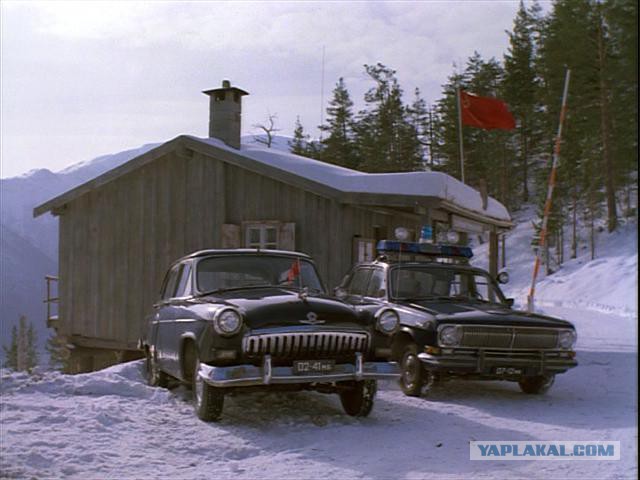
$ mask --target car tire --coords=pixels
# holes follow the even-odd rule
[[[224,403],[224,393],[223,389],[211,386],[205,382],[199,374],[200,366],[200,362],[197,354],[193,371],[192,382],[192,387],[195,411],[197,416],[203,421],[210,422],[219,420],[222,414]]]
[[[424,381],[424,374],[422,365],[417,355],[417,348],[415,344],[407,344],[404,350],[401,358],[400,367],[401,368],[400,387],[405,395],[419,397],[421,394]]]
[[[350,386],[345,388],[339,392],[340,399],[344,410],[348,415],[356,417],[365,417],[369,415],[373,407],[375,397],[377,390],[377,382],[374,380],[356,381]]]
[[[169,376],[159,368],[155,351],[153,354],[150,348],[145,348],[145,373],[148,385],[164,388],[167,388],[169,384]]]
[[[542,394],[546,393],[553,384],[555,379],[555,375],[540,375],[538,376],[524,377],[518,382],[521,389],[524,393],[529,394]]]

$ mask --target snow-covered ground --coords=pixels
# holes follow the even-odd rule
[[[578,331],[578,367],[559,377],[545,396],[530,396],[520,393],[517,385],[501,382],[448,382],[425,398],[406,398],[393,383],[383,384],[370,418],[354,419],[343,414],[337,397],[305,392],[281,394],[263,392],[230,397],[221,423],[207,424],[195,419],[186,389],[180,388],[170,391],[145,386],[141,372],[141,361],[123,364],[96,373],[71,376],[48,371],[31,376],[3,371],[1,379],[0,477],[7,478],[245,478],[546,478],[637,478],[637,237],[635,225],[626,225],[617,235],[600,235],[599,259],[589,263],[582,255],[539,284],[536,307],[542,311],[574,321]],[[534,440],[621,441],[620,461],[469,461],[469,442],[473,440],[527,441]],[[509,263],[512,280],[506,292],[523,303],[530,278],[531,259],[528,228],[524,222],[509,236]],[[479,248],[478,261],[483,262],[483,248]]]

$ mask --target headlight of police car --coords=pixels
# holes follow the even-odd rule
[[[571,349],[576,344],[577,336],[574,330],[564,330],[559,333],[558,338],[558,344],[560,348],[565,349]]]
[[[219,311],[214,315],[213,322],[214,330],[219,334],[225,336],[231,336],[236,334],[240,331],[243,322],[241,314],[236,309],[226,308]]]
[[[396,311],[390,309],[386,309],[378,313],[377,318],[377,328],[381,331],[386,334],[391,334],[396,330],[399,325],[399,317]]]
[[[462,330],[458,326],[450,325],[443,327],[440,331],[439,336],[440,344],[443,346],[453,346],[457,345],[461,341],[462,335]]]

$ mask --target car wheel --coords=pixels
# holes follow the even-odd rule
[[[151,353],[151,349],[147,347],[145,357],[145,372],[148,385],[161,387],[163,388],[167,388],[169,383],[169,378],[167,374],[161,370],[160,370],[155,353]]]
[[[546,393],[553,384],[555,379],[555,375],[539,375],[541,376],[524,377],[518,382],[521,389],[524,393],[531,394],[542,394]]]
[[[372,409],[374,404],[374,400],[377,390],[377,383],[375,380],[355,381],[351,386],[347,387],[339,392],[341,403],[346,413],[351,416],[358,417],[364,417],[368,416]]]
[[[401,369],[400,386],[405,395],[412,396],[420,396],[424,382],[422,365],[417,355],[417,347],[413,344],[407,344],[404,350],[401,360]]]
[[[224,403],[224,392],[221,388],[213,387],[206,383],[200,374],[200,362],[197,356],[196,357],[192,378],[192,388],[194,401],[194,405],[197,416],[202,420],[207,422],[219,420],[222,414]]]

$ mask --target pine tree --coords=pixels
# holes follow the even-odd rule
[[[370,172],[411,171],[421,168],[420,146],[415,129],[408,118],[409,113],[402,101],[402,90],[395,76],[396,72],[383,64],[379,63],[373,66],[365,65],[366,72],[376,84],[365,95],[365,102],[369,108],[359,113],[356,131],[356,143],[360,156],[359,169]]]
[[[550,168],[553,143],[558,125],[566,68],[570,67],[572,71],[567,115],[563,129],[562,147],[553,202],[571,205],[571,209],[580,212],[583,208],[593,180],[586,176],[589,165],[595,161],[598,148],[596,140],[597,136],[596,124],[597,112],[593,107],[595,100],[597,76],[593,66],[593,49],[589,44],[587,32],[589,27],[588,16],[590,8],[588,2],[559,0],[539,31],[541,36],[536,62],[540,71],[541,83],[540,100],[546,114],[542,118],[545,135],[543,142],[547,152],[547,166],[537,180],[537,189],[538,203],[543,204],[547,192],[548,174]],[[549,228],[549,236],[555,232]],[[564,198],[568,193],[570,198]]]
[[[309,135],[305,134],[299,115],[296,119],[296,121],[293,138],[288,143],[290,150],[292,153],[304,156],[307,152],[307,147],[309,140]]]
[[[10,343],[8,347],[3,345],[3,349],[5,356],[5,361],[4,366],[13,370],[17,370],[17,362],[18,340],[18,331],[16,326],[14,325],[11,331],[11,338]]]
[[[433,166],[432,144],[434,139],[432,116],[426,102],[421,96],[419,88],[414,89],[414,99],[411,105],[407,108],[409,120],[415,131],[423,167],[424,169],[428,165]]]
[[[326,110],[327,114],[326,124],[319,126],[320,130],[327,135],[322,139],[320,157],[323,161],[349,168],[356,168],[358,164],[358,156],[355,148],[354,139],[354,128],[353,103],[342,77],[341,76],[333,91],[333,97]]]
[[[28,371],[31,371],[34,367],[38,365],[39,359],[37,348],[37,340],[35,331],[32,323],[29,322],[26,333],[27,342],[26,343],[27,347],[26,354],[26,367]]]
[[[537,101],[537,86],[538,80],[534,63],[535,48],[534,43],[534,17],[525,7],[522,0],[515,18],[513,32],[508,33],[510,41],[508,53],[504,56],[505,68],[505,73],[503,86],[505,99],[517,120],[517,134],[519,138],[519,145],[518,152],[519,163],[517,167],[521,174],[521,197],[523,202],[527,202],[529,198],[529,167],[536,142],[534,138]]]
[[[11,340],[9,347],[3,346],[6,359],[5,365],[15,370],[30,371],[38,364],[37,341],[35,331],[32,324],[28,322],[26,316],[20,316],[18,327],[13,326]]]
[[[607,33],[608,83],[611,89],[610,104],[611,128],[612,133],[611,152],[615,166],[616,184],[624,187],[625,215],[633,215],[630,190],[636,181],[638,162],[638,8],[638,0],[605,0],[602,6]]]
[[[468,89],[465,80],[463,73],[454,73],[448,77],[447,81],[443,87],[443,96],[436,102],[435,109],[435,134],[436,142],[433,146],[434,154],[438,157],[439,161],[438,170],[443,171],[448,174],[459,179],[461,178],[461,167],[459,145],[459,133],[457,103],[457,88]]]

